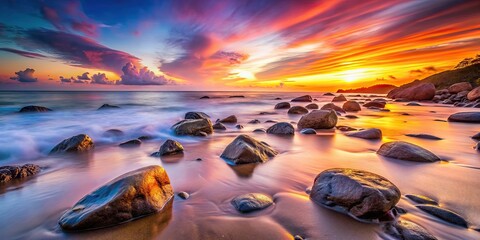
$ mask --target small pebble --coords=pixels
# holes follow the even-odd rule
[[[185,200],[189,198],[190,195],[186,192],[182,192],[184,191],[180,192],[177,194],[180,198],[181,198]]]

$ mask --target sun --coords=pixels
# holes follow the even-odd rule
[[[352,82],[356,81],[365,77],[365,70],[363,69],[351,69],[353,70],[348,70],[341,73],[342,79],[346,82]]]
[[[244,70],[239,70],[236,72],[238,76],[245,79],[252,80],[256,79],[254,74],[252,72]]]

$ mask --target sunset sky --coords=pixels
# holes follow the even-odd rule
[[[452,68],[464,58],[480,54],[480,1],[438,0],[330,0],[326,1],[304,0],[176,0],[166,1],[100,0],[63,1],[49,0],[41,1],[3,0],[0,5],[0,89],[123,90],[252,90],[281,91],[331,91],[341,88],[353,88],[385,83],[398,85]]]

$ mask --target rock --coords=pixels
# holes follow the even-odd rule
[[[144,141],[151,140],[155,137],[148,135],[144,135],[137,138],[142,141]]]
[[[327,92],[328,93],[324,93],[323,96],[335,96],[333,93]]]
[[[342,107],[344,111],[349,112],[353,112],[360,111],[361,109],[360,104],[358,102],[354,101],[348,101],[344,103]]]
[[[209,99],[211,97],[207,96],[204,96],[200,97],[200,99]]]
[[[258,141],[251,137],[243,134],[236,137],[225,149],[221,155],[222,158],[232,161],[234,164],[255,163],[262,163],[267,161],[279,153],[267,144],[263,142]]]
[[[123,223],[161,211],[166,204],[173,198],[173,190],[168,176],[164,168],[157,166],[148,166],[122,175],[99,188],[93,192],[85,196],[70,209],[65,212],[59,221],[60,226],[66,230],[74,231],[94,229],[108,227]]]
[[[480,151],[480,142],[478,142],[474,148],[476,149],[474,150]]]
[[[385,102],[371,101],[366,103],[362,106],[369,108],[384,108],[386,104]]]
[[[209,119],[210,117],[210,116],[203,112],[188,112],[186,113],[184,118],[187,119]]]
[[[275,115],[278,113],[274,112],[261,112],[258,114],[263,115]]]
[[[243,125],[237,124],[235,127],[238,129],[242,129],[245,127]]]
[[[407,106],[420,106],[422,105],[416,102],[410,102],[405,105]]]
[[[213,129],[218,130],[225,130],[227,129],[226,126],[219,122],[215,123],[212,127]]]
[[[345,118],[352,119],[357,119],[358,117],[359,116],[351,115],[345,115]]]
[[[248,122],[250,124],[257,124],[262,123],[257,119],[255,119]]]
[[[119,144],[120,147],[136,147],[140,146],[142,142],[138,139],[132,139],[134,140],[130,140]]]
[[[289,102],[279,102],[281,103],[276,104],[274,108],[275,109],[289,109],[291,106]]]
[[[350,132],[346,134],[347,136],[365,139],[382,139],[382,132],[380,129],[374,128],[370,128],[372,129],[368,129],[355,132]]]
[[[365,171],[347,168],[333,168],[321,172],[315,179],[313,187],[309,197],[315,202],[322,205],[347,214],[358,220],[371,220],[378,219],[386,215],[395,205],[399,200],[401,195],[400,191],[395,185],[385,178],[373,173]]]
[[[98,110],[104,110],[113,109],[117,109],[121,107],[113,105],[107,104],[103,104],[102,106],[97,109]]]
[[[41,106],[37,106],[31,105],[30,106],[26,106],[20,109],[19,111],[20,113],[24,113],[41,112],[47,112],[52,111],[52,110],[46,107]]]
[[[159,156],[172,155],[183,153],[184,149],[184,147],[179,142],[174,140],[169,139],[165,141],[160,147],[157,155]]]
[[[306,105],[305,108],[310,109],[319,109],[319,106],[317,104],[313,103]]]
[[[172,128],[175,134],[178,135],[183,135],[202,136],[206,134],[211,134],[213,131],[213,127],[211,121],[208,119],[187,119],[179,122],[173,125]]]
[[[476,134],[471,137],[471,138],[476,140],[480,140],[480,132]]]
[[[239,212],[246,213],[254,211],[261,210],[268,207],[273,204],[273,200],[271,197],[264,194],[258,193],[251,193],[247,194],[239,195],[231,200],[231,203]]]
[[[324,105],[320,110],[333,110],[337,112],[344,113],[345,113],[344,109],[332,103],[328,103]]]
[[[282,98],[278,97],[277,97],[273,100],[282,100]]]
[[[456,113],[449,116],[448,119],[449,122],[454,122],[473,123],[480,123],[480,112],[458,112],[460,113]]]
[[[467,95],[467,99],[470,101],[474,101],[480,98],[480,86],[478,87],[477,87],[470,91]]]
[[[107,137],[118,137],[123,135],[124,134],[123,131],[122,131],[118,129],[110,129],[104,132],[106,133],[102,134]]]
[[[452,211],[433,205],[417,205],[416,207],[443,220],[450,223],[467,228],[468,228],[468,222],[462,217],[458,214]]]
[[[231,95],[233,96],[229,96],[229,98],[245,98],[245,96],[241,95]]]
[[[266,130],[262,128],[258,128],[258,129],[253,130],[253,132],[260,133],[266,133]]]
[[[346,97],[342,94],[338,95],[340,96],[335,96],[332,100],[332,102],[336,102],[347,101]]]
[[[407,142],[401,141],[392,141],[394,142],[389,142],[382,144],[380,148],[376,153],[385,157],[393,158],[403,160],[419,162],[434,162],[440,160],[438,156],[427,150],[421,147]]]
[[[437,240],[437,238],[435,237],[422,227],[412,222],[404,220],[399,220],[392,223],[385,224],[383,229],[385,233],[391,236],[395,239],[404,240]]]
[[[277,123],[267,129],[266,132],[270,134],[287,135],[294,135],[295,130],[292,124],[291,124],[287,122],[279,122],[281,123]]]
[[[288,111],[288,114],[304,114],[308,113],[308,109],[305,108],[301,106],[295,106],[291,107]]]
[[[300,133],[303,134],[307,135],[312,134],[316,134],[318,133],[314,130],[316,129],[309,128],[305,128],[301,130]]]
[[[312,102],[312,97],[309,95],[303,95],[305,96],[298,97],[291,100],[291,102]]]
[[[408,194],[404,196],[406,197],[412,201],[419,204],[423,204],[438,205],[438,202],[428,197],[422,195],[412,194]]]
[[[235,115],[231,115],[227,117],[219,121],[219,122],[224,123],[237,123],[237,119]]]
[[[40,171],[40,167],[38,165],[30,164],[24,164],[26,165],[18,166],[1,166],[0,169],[0,183],[4,183],[9,181],[13,179],[22,179],[36,174]]]
[[[313,110],[313,111],[303,116],[302,116],[297,125],[297,129],[301,130],[305,128],[322,129],[328,129],[332,128],[336,125],[338,120],[337,116],[334,111],[324,110]]]
[[[265,123],[276,123],[279,121],[273,120],[269,120],[265,121]]]
[[[67,153],[65,152],[74,153],[80,153],[89,151],[94,148],[94,144],[92,140],[88,135],[84,134],[80,134],[67,139],[65,139],[54,147],[50,152],[50,154],[61,153]]]
[[[303,237],[299,235],[295,235],[294,238],[294,240],[304,240],[304,238]]]
[[[176,195],[185,200],[189,198],[191,196],[186,192],[182,192],[184,191],[180,192]]]
[[[394,99],[398,98],[402,98],[407,99],[411,101],[432,100],[435,95],[436,91],[434,84],[430,83],[421,83],[413,86],[405,87],[401,87],[394,89],[387,94],[387,97]]]
[[[341,131],[356,131],[357,129],[352,127],[346,126],[336,126],[337,129]]]
[[[448,88],[448,92],[454,94],[464,91],[469,91],[473,89],[472,85],[468,82],[460,82],[452,85]]]
[[[424,139],[435,140],[441,140],[444,138],[437,137],[432,135],[426,134],[405,134],[406,136],[418,138]]]

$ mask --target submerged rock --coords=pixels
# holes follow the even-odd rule
[[[421,204],[427,204],[434,205],[438,205],[438,202],[428,197],[422,195],[412,194],[406,194],[405,197],[416,203]]]
[[[88,135],[84,134],[80,134],[67,139],[65,139],[54,147],[50,152],[50,154],[61,153],[80,153],[89,151],[94,148],[94,144],[93,141]]]
[[[452,211],[433,205],[417,205],[416,207],[424,211],[441,219],[452,224],[468,228],[468,222],[462,217],[458,214]]]
[[[305,128],[322,129],[328,129],[332,128],[336,125],[338,120],[337,116],[334,111],[324,110],[313,110],[313,111],[303,116],[302,116],[297,125],[297,129],[301,130]]]
[[[300,133],[303,134],[307,135],[311,134],[315,134],[318,133],[314,130],[316,129],[309,128],[305,128],[301,130]]]
[[[358,129],[348,126],[336,126],[337,129],[341,131],[355,131]]]
[[[30,106],[26,106],[20,109],[19,112],[22,113],[41,112],[47,112],[52,111],[52,110],[46,107],[41,106],[37,106],[31,105]]]
[[[277,123],[267,129],[266,132],[270,134],[287,135],[294,135],[295,130],[292,124],[285,122],[279,122],[281,123]]]
[[[293,102],[312,102],[313,99],[312,98],[310,95],[303,95],[305,96],[298,97],[291,100]]]
[[[208,96],[204,96],[200,97],[200,99],[210,99],[210,97]]]
[[[243,134],[236,137],[225,149],[221,155],[222,158],[232,161],[234,164],[257,163],[262,163],[268,161],[268,159],[275,156],[279,153],[264,142],[258,141],[251,137]]]
[[[305,108],[310,109],[319,109],[319,106],[317,104],[313,103],[306,105]]]
[[[315,202],[322,205],[347,214],[359,220],[373,220],[378,219],[386,215],[395,205],[399,200],[401,195],[400,191],[395,185],[385,178],[379,175],[365,171],[347,168],[336,168],[323,171],[315,178],[314,184],[309,197]]]
[[[119,106],[107,104],[103,104],[102,106],[97,109],[98,110],[103,110],[112,109],[116,109],[120,108]]]
[[[344,103],[342,107],[344,111],[348,112],[352,112],[361,111],[361,107],[359,103],[355,101],[348,101]]]
[[[142,140],[136,139],[132,139],[134,140],[130,140],[119,144],[120,147],[136,147],[140,146],[142,142],[140,141]]]
[[[213,129],[218,130],[225,130],[227,129],[226,126],[219,122],[215,123],[212,127]]]
[[[106,133],[102,134],[107,137],[118,137],[123,135],[124,134],[123,131],[122,131],[118,129],[110,129],[104,132]]]
[[[298,106],[294,106],[292,107],[288,110],[288,114],[303,114],[308,113],[308,109],[304,108],[306,107]]]
[[[239,124],[238,123],[235,127],[238,129],[242,129],[245,127],[243,125]]]
[[[239,212],[246,213],[263,209],[268,207],[273,204],[273,200],[271,197],[264,194],[258,193],[251,193],[247,194],[239,195],[231,200],[232,205],[236,208]]]
[[[210,117],[210,116],[203,112],[188,112],[186,113],[184,118],[187,119],[209,119]]]
[[[392,223],[385,224],[383,228],[384,232],[389,235],[396,239],[403,240],[435,240],[438,239],[431,234],[425,229],[419,225],[415,223],[409,221],[403,220],[399,220]]]
[[[256,119],[250,121],[247,123],[252,124],[257,124],[261,123],[260,120]]]
[[[422,105],[416,102],[410,102],[405,105],[407,106],[420,106]]]
[[[116,178],[84,197],[71,208],[65,212],[58,222],[63,229],[74,231],[94,229],[113,226],[122,223],[126,222],[161,211],[166,204],[173,198],[173,190],[168,176],[164,168],[157,166],[148,166],[125,174]]]
[[[384,108],[386,104],[385,102],[373,101],[371,101],[366,103],[362,106],[369,108]]]
[[[437,137],[433,135],[425,134],[405,134],[406,136],[418,138],[424,139],[435,140],[441,140],[444,138]]]
[[[180,135],[205,136],[203,135],[207,134],[211,134],[213,131],[213,127],[211,121],[208,119],[187,119],[179,122],[172,126],[172,130],[173,129],[175,134]]]
[[[4,183],[9,181],[13,179],[22,179],[36,174],[40,171],[40,167],[38,165],[30,164],[24,164],[26,165],[18,166],[1,166],[0,169],[0,183]]]
[[[231,115],[223,119],[219,120],[219,122],[224,123],[237,123],[237,117],[235,115]]]
[[[266,129],[262,128],[258,128],[258,129],[253,130],[253,132],[258,133],[266,133]]]
[[[367,129],[355,132],[350,132],[346,134],[347,136],[365,139],[381,139],[382,137],[382,132],[380,129],[376,128],[370,128],[372,129]]]
[[[159,150],[155,155],[161,156],[168,155],[172,155],[176,154],[183,153],[184,149],[184,148],[179,142],[174,140],[168,139],[160,146]]]
[[[344,109],[332,103],[328,103],[324,105],[320,110],[333,110],[337,112],[344,113],[345,113]]]
[[[385,157],[393,158],[403,160],[419,162],[432,162],[439,161],[440,158],[428,150],[416,145],[407,142],[401,141],[392,141],[394,142],[389,142],[382,144],[380,148],[376,153]]]
[[[451,115],[448,117],[448,121],[453,122],[475,123],[480,123],[480,112],[460,112]]]
[[[279,102],[281,103],[276,104],[274,108],[275,109],[289,109],[291,106],[289,102]]]
[[[332,102],[338,102],[347,101],[346,97],[342,94],[338,95],[340,96],[335,96],[332,100]]]

